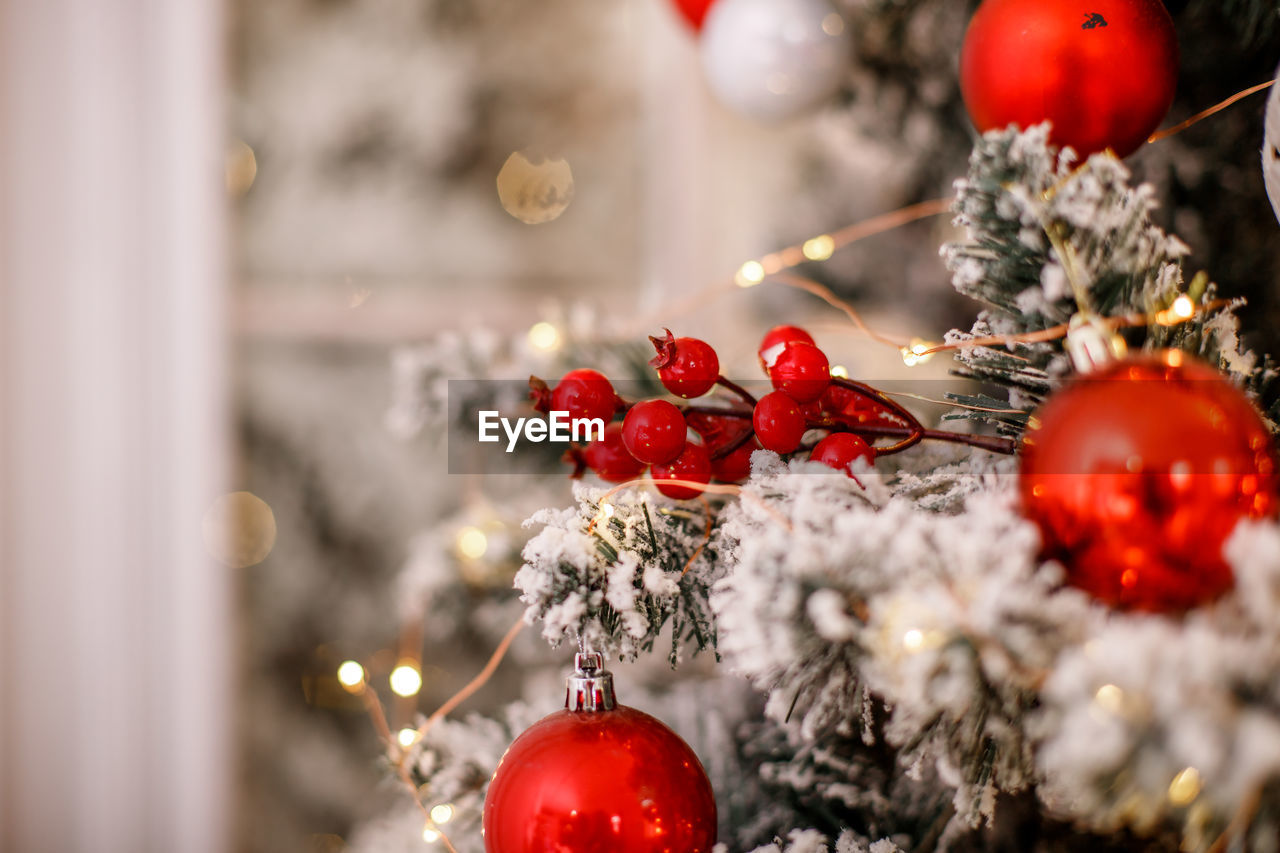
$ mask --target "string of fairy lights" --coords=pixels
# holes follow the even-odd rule
[[[348,693],[366,699],[375,718],[384,719],[381,704],[371,687],[365,667],[358,661],[347,659],[337,667],[337,680]],[[423,809],[425,820],[422,835],[423,842],[430,844],[442,841],[451,852],[455,850],[443,829],[456,815],[456,807],[453,803],[441,802],[427,806],[421,803],[416,786],[413,795]],[[419,662],[402,659],[388,675],[388,683],[393,693],[404,698],[415,698],[424,686]],[[397,730],[395,739],[402,752],[412,747],[422,737],[422,730],[406,726]]]

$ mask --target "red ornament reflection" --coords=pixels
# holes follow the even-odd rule
[[[1048,120],[1052,122],[1051,141],[1058,146],[1072,146],[1082,158],[1109,147],[1122,157],[1134,152],[1157,127],[1173,102],[1178,68],[1178,47],[1173,23],[1161,0],[985,0],[970,22],[961,51],[960,80],[964,100],[975,126],[982,132],[1016,123],[1023,128]]]
[[[712,790],[703,768],[689,746],[659,720],[633,708],[620,706],[608,711],[560,711],[541,720],[518,737],[505,754],[491,782],[483,809],[486,853],[710,853],[716,837],[716,809]]]
[[[1221,548],[1239,520],[1276,515],[1277,464],[1272,438],[1250,401],[1218,372],[1176,351],[1126,359],[1075,381],[1049,399],[1035,415],[1023,441],[1020,493],[1024,512],[1042,531],[1045,557],[1059,558],[1067,568],[1070,582],[1111,605],[1153,611],[1178,611],[1204,603],[1230,589],[1234,580]]]

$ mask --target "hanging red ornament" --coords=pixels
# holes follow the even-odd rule
[[[703,21],[714,0],[674,0],[675,5],[681,14],[696,31],[701,30]]]
[[[1239,520],[1276,515],[1277,463],[1272,437],[1251,402],[1215,370],[1176,350],[1121,359],[1079,378],[1051,397],[1031,420],[1023,440],[1020,493],[1025,514],[1041,528],[1045,555],[1063,561],[1070,582],[1105,602],[1120,607],[1166,612],[1182,610],[1210,601],[1233,586],[1232,573],[1222,554],[1222,546]]]
[[[981,132],[1015,123],[1024,128],[1048,120],[1052,122],[1051,141],[1060,146],[1072,146],[1082,158],[1110,147],[1121,158],[1135,151],[1156,128],[1172,104],[1178,68],[1178,49],[1173,23],[1161,0],[985,0],[970,21],[961,52],[960,77],[962,93],[971,118]]]
[[[486,794],[483,822],[486,853],[548,853],[552,851],[604,851],[611,853],[710,853],[716,837],[716,810],[712,790],[702,766],[689,746],[655,717],[616,703],[611,675],[603,669],[599,654],[578,654],[576,672],[569,678],[566,709],[544,718],[517,737],[501,760]]]

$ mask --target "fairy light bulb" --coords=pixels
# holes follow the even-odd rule
[[[739,287],[746,288],[754,286],[762,282],[765,277],[765,270],[762,264],[756,260],[752,260],[744,263],[740,268],[735,276],[735,282]]]
[[[1203,782],[1199,771],[1193,767],[1187,767],[1176,775],[1170,784],[1168,791],[1168,798],[1174,806],[1183,807],[1191,804],[1201,792]]]
[[[397,736],[397,740],[401,747],[408,748],[417,740],[417,733],[415,729],[406,727],[399,730]]]
[[[456,540],[457,550],[465,558],[474,560],[483,557],[488,548],[488,539],[484,532],[477,527],[467,526],[458,531]]]
[[[362,687],[365,677],[364,668],[357,662],[353,660],[346,660],[338,667],[337,678],[342,686],[351,692],[357,692]]]
[[[1101,708],[1113,714],[1118,714],[1123,710],[1124,702],[1124,693],[1119,687],[1113,684],[1105,684],[1099,688],[1095,694],[1094,701]]]
[[[431,808],[430,813],[430,818],[433,823],[439,825],[448,823],[454,815],[454,809],[452,805],[446,803],[442,803]]]
[[[824,261],[831,257],[835,249],[835,241],[830,235],[824,234],[805,241],[802,246],[802,252],[805,258],[811,261]]]
[[[933,358],[934,353],[930,352],[932,344],[920,338],[913,338],[908,345],[901,347],[900,351],[905,365],[911,367],[926,363]]]
[[[392,672],[389,678],[391,689],[398,695],[404,697],[410,697],[415,695],[421,690],[422,684],[421,674],[416,665],[409,662],[401,662]]]
[[[589,527],[590,530],[595,530],[597,526],[606,521],[614,516],[616,511],[614,506],[610,503],[606,501],[601,501],[597,511],[593,517]]]
[[[538,322],[531,327],[528,333],[528,340],[534,349],[545,352],[556,350],[561,345],[561,335],[555,326],[547,322]]]

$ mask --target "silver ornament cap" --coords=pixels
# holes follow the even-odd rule
[[[588,712],[613,710],[617,707],[612,674],[603,668],[603,658],[601,654],[593,652],[580,652],[575,655],[575,672],[567,678],[566,708],[571,711]]]
[[[1069,323],[1065,347],[1076,373],[1091,373],[1101,369],[1126,355],[1127,349],[1124,339],[1095,316],[1081,312],[1074,315]]]

